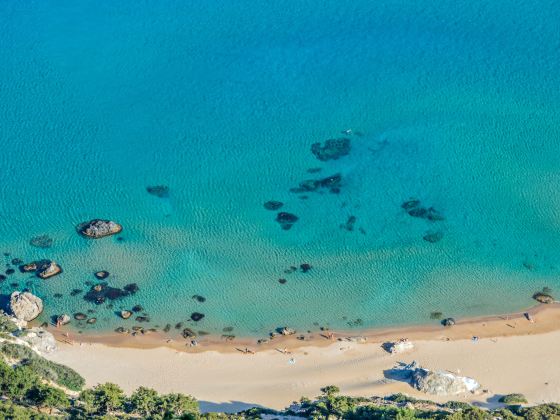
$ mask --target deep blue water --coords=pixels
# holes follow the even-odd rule
[[[1,1],[0,5],[0,140],[1,146],[0,249],[24,260],[51,258],[63,265],[64,273],[47,281],[16,273],[0,284],[2,294],[27,287],[46,301],[44,316],[94,309],[98,323],[82,329],[101,331],[136,323],[118,320],[113,311],[143,304],[155,325],[186,321],[194,310],[207,315],[195,327],[213,333],[233,325],[235,334],[258,335],[285,324],[301,329],[315,328],[314,322],[339,328],[425,323],[434,309],[455,317],[511,311],[532,305],[531,294],[544,286],[560,288],[560,7],[557,1],[304,1],[118,1]],[[96,306],[68,293],[73,289],[87,290],[95,270],[110,270],[109,284],[118,288],[135,281],[141,291],[113,304]],[[124,225],[122,236],[89,241],[76,234],[75,225],[91,218],[110,218]],[[310,152],[311,144],[340,137],[350,128],[351,154],[322,163]],[[342,173],[340,193],[311,192],[306,200],[289,191],[303,180]],[[435,222],[409,216],[400,205],[412,196],[442,212],[446,220]],[[263,202],[275,199],[285,203],[282,209],[300,217],[291,230],[283,231]],[[54,240],[50,249],[32,248],[28,240],[45,233]],[[170,198],[159,198],[145,192],[147,185],[169,185]],[[314,267],[307,273],[284,274],[285,268],[305,262]],[[431,244],[422,236],[439,231],[444,238]],[[340,228],[352,215],[356,218],[353,232]],[[191,299],[195,293],[207,298],[203,304]],[[307,169],[321,167],[322,171],[311,175]]]

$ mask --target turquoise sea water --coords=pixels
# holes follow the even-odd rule
[[[304,1],[118,1],[9,1],[0,2],[0,250],[25,260],[50,257],[63,265],[64,273],[45,281],[16,272],[0,284],[2,294],[27,287],[45,300],[44,320],[55,314],[94,310],[98,324],[79,326],[84,331],[104,331],[135,322],[119,320],[113,311],[143,304],[152,320],[149,326],[186,321],[195,310],[207,316],[194,327],[219,334],[226,325],[234,327],[233,334],[258,336],[285,324],[300,329],[316,328],[314,322],[339,328],[428,323],[431,310],[457,317],[505,312],[530,306],[532,293],[545,285],[560,293],[560,5],[555,1]],[[135,296],[98,307],[68,293],[73,289],[87,290],[97,270],[110,270],[109,284],[118,288],[135,281],[141,289]],[[310,151],[311,144],[342,136],[345,129],[353,129],[351,153],[337,160],[320,162]],[[110,218],[125,226],[121,236],[89,241],[77,235],[74,226],[92,218]],[[306,200],[289,191],[303,180],[336,174],[344,176],[340,194],[310,192]],[[409,216],[400,205],[411,196],[444,213],[445,221],[433,222]],[[300,218],[290,231],[283,231],[263,202],[276,199]],[[29,239],[44,233],[54,239],[51,249],[30,247]],[[147,185],[169,185],[170,198],[159,198],[145,192]],[[307,273],[284,274],[285,268],[305,262],[314,267]],[[421,238],[434,230],[444,234],[440,242],[430,243]],[[350,216],[356,216],[355,231],[340,229]],[[204,304],[190,298],[196,294],[206,297]],[[321,166],[319,174],[306,171]]]

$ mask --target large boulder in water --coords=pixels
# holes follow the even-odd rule
[[[28,292],[19,292],[17,291],[12,293],[10,297],[9,308],[10,312],[17,318],[28,322],[38,317],[43,310],[43,303],[40,298]]]
[[[31,329],[23,331],[19,336],[20,339],[28,343],[32,348],[41,353],[50,353],[54,352],[57,348],[56,342],[54,336],[49,332],[41,328],[31,328]]]
[[[116,234],[122,232],[122,226],[115,222],[108,220],[96,219],[91,220],[91,221],[80,224],[77,228],[80,234],[87,237],[96,239]]]
[[[340,138],[336,139],[330,139],[325,141],[323,145],[320,143],[316,143],[312,144],[311,151],[317,159],[322,161],[335,160],[343,156],[348,155],[351,149],[351,142],[349,138]]]

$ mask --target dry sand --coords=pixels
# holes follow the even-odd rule
[[[344,394],[359,396],[383,395],[398,392],[438,401],[450,400],[469,401],[485,406],[495,406],[500,395],[515,392],[525,393],[531,403],[560,401],[560,320],[560,307],[556,305],[532,308],[531,313],[536,322],[532,324],[520,314],[468,320],[450,328],[436,326],[367,332],[367,344],[328,340],[315,334],[306,343],[291,339],[275,340],[267,346],[255,346],[254,342],[219,343],[211,340],[195,349],[187,348],[183,341],[166,344],[161,337],[89,338],[89,342],[79,342],[72,335],[73,345],[61,343],[59,350],[47,357],[74,368],[85,377],[89,386],[108,381],[120,384],[128,393],[141,385],[152,387],[161,392],[175,391],[191,394],[201,401],[203,411],[235,411],[257,405],[280,409],[303,396],[314,397],[322,386],[333,384],[339,386]],[[476,395],[468,394],[445,398],[439,398],[420,393],[405,383],[388,380],[383,373],[399,362],[409,362],[416,360],[423,366],[431,369],[446,370],[475,378],[487,392]],[[412,352],[391,356],[381,348],[382,342],[408,336],[416,346]],[[237,350],[249,346],[257,354],[244,354]],[[292,352],[284,355],[274,348],[286,348]],[[348,334],[335,334],[341,339]],[[472,336],[481,337],[473,342]]]

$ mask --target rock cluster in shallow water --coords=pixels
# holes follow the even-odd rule
[[[122,289],[109,286],[107,283],[100,283],[91,287],[91,288],[84,296],[85,300],[99,305],[103,303],[107,300],[114,300],[129,296],[137,292],[139,287],[134,283],[127,285]]]
[[[351,140],[348,138],[340,138],[336,139],[332,139],[326,140],[323,144],[319,143],[314,143],[311,147],[311,151],[316,158],[321,161],[335,160],[341,157],[349,154],[351,149]]]
[[[116,234],[122,232],[122,226],[115,222],[109,220],[95,219],[91,220],[91,221],[80,224],[77,228],[78,232],[84,236],[90,238],[97,239]]]
[[[296,193],[303,193],[316,192],[322,189],[327,189],[334,194],[338,194],[340,191],[342,180],[342,176],[339,172],[335,174],[324,178],[318,179],[311,179],[300,182],[298,187],[291,188],[289,192]]]

